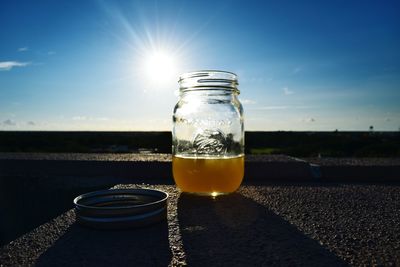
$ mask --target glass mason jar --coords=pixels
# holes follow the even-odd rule
[[[244,174],[244,135],[243,108],[237,97],[239,93],[237,76],[233,73],[221,71],[206,71],[188,72],[179,78],[180,90],[180,98],[174,109],[173,118],[173,129],[172,133],[173,143],[172,154],[173,176],[176,184],[182,192],[186,192],[210,195],[224,194],[234,192],[241,184]]]

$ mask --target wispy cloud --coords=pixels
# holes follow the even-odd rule
[[[286,106],[282,105],[284,106],[265,106],[249,108],[249,109],[254,110],[288,110],[307,109],[311,109],[316,107],[310,106]]]
[[[15,126],[16,124],[16,122],[10,119],[6,119],[8,120],[3,121],[3,125],[8,126]]]
[[[265,106],[261,107],[257,108],[257,109],[262,110],[284,110],[290,108],[287,106]]]
[[[293,69],[292,73],[295,74],[299,73],[300,72],[303,70],[302,67],[297,67]]]
[[[87,119],[87,117],[85,116],[76,116],[72,117],[72,120],[77,121],[83,121]]]
[[[0,71],[6,71],[10,70],[15,67],[23,67],[27,66],[31,64],[30,62],[26,62],[10,61],[4,61],[0,62]]]
[[[36,123],[32,121],[28,121],[27,124],[27,125],[31,126],[35,126],[36,124]]]
[[[239,101],[243,104],[249,105],[254,104],[256,104],[256,101],[249,99],[242,99]]]
[[[309,117],[311,118],[306,118],[301,120],[301,121],[309,123],[312,123],[316,121],[315,118]]]
[[[285,95],[290,95],[294,94],[294,92],[288,89],[290,88],[287,87],[285,87],[282,89]]]
[[[20,52],[25,52],[29,50],[29,48],[27,47],[20,47],[20,49],[19,47],[17,51]]]
[[[99,118],[95,118],[95,120],[100,121],[107,121],[110,119],[106,117],[97,117]]]
[[[98,117],[84,116],[80,115],[82,116],[76,116],[72,117],[72,120],[77,121],[107,121],[110,119],[106,117]]]
[[[49,55],[53,55],[57,53],[54,51],[48,51],[47,54]]]

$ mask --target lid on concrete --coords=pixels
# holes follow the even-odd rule
[[[95,191],[78,196],[74,200],[76,216],[79,223],[86,226],[103,229],[120,229],[144,226],[150,224],[166,219],[167,211],[167,205],[168,193],[162,191],[150,189],[111,189],[109,190]]]

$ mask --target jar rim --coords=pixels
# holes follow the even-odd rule
[[[237,75],[234,73],[229,71],[215,70],[200,70],[196,71],[192,71],[184,73],[179,76],[179,81],[177,82],[180,82],[185,79],[190,78],[203,77],[207,77],[211,75],[215,75],[222,76],[222,75],[226,76],[226,78],[237,81]]]
[[[238,79],[236,74],[232,72],[227,71],[215,70],[201,70],[195,71],[185,73],[180,75],[178,83],[180,84],[180,89],[183,91],[194,89],[199,89],[204,90],[208,88],[216,89],[218,88],[223,89],[227,89],[237,91],[239,94],[238,85]]]

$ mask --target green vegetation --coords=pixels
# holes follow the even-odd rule
[[[252,148],[250,151],[251,154],[282,154],[281,151],[281,149],[277,148],[271,148],[265,147],[267,148]]]
[[[400,157],[400,132],[287,132],[279,131],[277,132],[246,132],[246,154],[283,154],[300,157],[314,157],[318,156],[329,157]],[[140,152],[171,153],[171,132],[22,132],[0,131],[0,152],[60,152],[101,153],[106,152],[119,153]]]
[[[400,132],[341,132],[335,131],[333,132],[252,132],[246,133],[246,152],[252,154],[283,154],[300,157],[315,157],[319,156],[328,157],[400,157]]]

